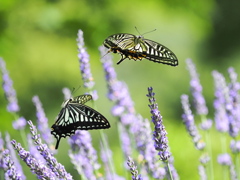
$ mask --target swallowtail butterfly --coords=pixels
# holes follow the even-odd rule
[[[86,102],[92,99],[92,95],[81,95],[74,98],[71,98],[67,100],[63,103],[62,108],[59,114],[58,114],[56,122],[52,125],[52,129],[51,134],[53,134],[57,140],[57,145],[56,143],[55,149],[57,149],[61,138],[63,137],[70,136],[75,133],[76,130],[84,130],[99,129],[103,129],[110,128],[110,125],[107,119],[101,114],[95,110],[85,105]]]
[[[111,49],[107,52],[119,53],[123,57],[116,63],[119,64],[124,60],[127,58],[130,59],[137,60],[141,60],[144,58],[154,62],[165,64],[173,66],[177,66],[178,64],[178,60],[176,56],[171,50],[164,46],[158,43],[148,39],[144,39],[144,37],[142,36],[136,36],[131,34],[123,33],[118,33],[120,34],[115,34],[108,37],[103,43],[106,48]]]

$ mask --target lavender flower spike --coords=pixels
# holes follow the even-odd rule
[[[229,124],[226,107],[225,106],[226,101],[229,101],[228,89],[225,79],[223,75],[216,71],[214,71],[213,70],[212,75],[214,79],[215,93],[214,105],[215,111],[215,117],[214,117],[216,128],[219,132],[228,132],[230,131]]]
[[[116,73],[113,67],[113,63],[112,62],[110,54],[106,54],[106,49],[102,45],[99,49],[101,53],[102,59],[101,61],[105,72],[105,78],[107,82],[108,90],[108,97],[110,100],[115,102],[115,106],[112,109],[112,113],[114,116],[118,116],[121,118],[121,122],[125,125],[129,125],[132,122],[130,117],[129,116],[135,115],[134,103],[133,102],[129,93],[127,86],[124,82],[120,81],[118,81]],[[123,117],[123,112],[127,116]]]
[[[163,161],[167,161],[170,157],[171,154],[170,153],[168,150],[168,142],[167,133],[163,124],[162,117],[159,110],[158,111],[158,106],[154,97],[155,94],[152,87],[149,87],[147,96],[149,99],[150,106],[149,104],[149,106],[151,111],[150,111],[152,115],[152,122],[153,122],[155,127],[155,131],[153,133],[153,138],[155,142],[155,144],[154,145],[156,150],[159,151],[159,155],[161,160]]]
[[[0,169],[4,169],[5,165],[4,161],[3,160],[3,154],[4,144],[4,140],[3,140],[1,132],[0,133]]]
[[[162,162],[158,161],[157,156],[156,157],[157,152],[155,148],[154,147],[154,143],[152,140],[152,132],[150,123],[148,119],[145,119],[139,115],[137,117],[136,115],[137,121],[137,123],[133,126],[131,128],[131,132],[133,132],[135,139],[134,139],[136,143],[137,149],[141,155],[142,155],[145,162],[143,167],[147,172],[150,176],[150,174],[156,179],[164,179],[165,175],[166,175],[166,171],[161,165]]]
[[[83,81],[84,83],[84,87],[91,89],[94,85],[95,84],[93,80],[93,78],[91,72],[89,60],[89,55],[86,51],[86,47],[85,49],[84,44],[83,31],[81,30],[78,31],[78,36],[77,40],[78,44],[78,49],[79,53],[78,56],[80,64],[80,69],[82,76]]]
[[[234,68],[229,68],[228,70],[230,79],[231,81],[228,86],[229,90],[229,103],[226,107],[229,119],[230,127],[230,132],[229,132],[232,137],[235,137],[239,135],[240,129],[240,96],[239,92],[240,88],[240,84],[237,80],[237,74],[234,70]]]
[[[203,165],[199,165],[198,168],[199,175],[201,180],[207,180],[207,175],[205,167]]]
[[[187,59],[186,62],[191,78],[190,84],[193,97],[194,97],[194,102],[195,108],[197,112],[197,114],[202,115],[207,115],[208,113],[208,108],[207,108],[205,100],[202,94],[202,87],[200,83],[200,81],[198,75],[196,71],[196,68],[191,59]]]
[[[234,68],[230,67],[228,70],[229,75],[231,82],[229,85],[229,93],[231,100],[232,103],[234,103],[236,109],[237,106],[239,109],[240,97],[239,91],[240,89],[240,84],[237,80],[238,75],[235,71]],[[240,113],[239,110],[238,113]]]
[[[5,135],[6,149],[10,150],[9,151],[10,156],[13,162],[14,162],[14,166],[16,167],[17,175],[18,173],[21,177],[21,179],[25,180],[26,178],[23,172],[23,170],[18,158],[17,157],[17,156],[13,147],[11,143],[10,136],[6,131]]]
[[[117,79],[117,75],[113,66],[113,63],[111,59],[111,55],[107,53],[106,48],[104,46],[100,46],[99,48],[100,52],[102,58],[101,59],[102,65],[104,69],[105,74],[105,78],[107,82],[108,90],[108,98],[112,101],[114,101],[118,99],[118,94],[121,92],[117,93],[116,89],[119,89],[119,85],[120,87],[121,85]]]
[[[19,108],[15,89],[13,87],[13,83],[10,77],[9,76],[4,60],[0,57],[0,69],[2,72],[3,83],[3,87],[5,95],[6,99],[7,97],[8,103],[7,108],[8,112],[18,112],[20,108]]]
[[[48,120],[45,114],[44,110],[42,106],[42,104],[38,96],[34,96],[32,99],[33,102],[36,108],[36,114],[37,118],[38,130],[39,130],[41,135],[45,142],[49,145],[51,145],[53,141],[53,136],[51,136],[49,127],[48,126]]]
[[[39,133],[38,135],[37,132],[37,130],[35,126],[33,125],[31,121],[28,121],[28,123],[30,126],[30,131],[32,135],[32,138],[37,146],[37,150],[39,151],[42,156],[46,161],[49,168],[56,176],[59,179],[72,180],[72,176],[68,173],[66,171],[63,165],[57,162],[56,158],[54,157],[53,156],[49,148],[45,145],[47,144],[42,144]]]
[[[217,160],[220,165],[229,167],[230,175],[231,178],[229,179],[233,180],[237,180],[238,179],[236,169],[233,162],[232,161],[230,154],[226,153],[224,154],[222,154],[218,155],[218,159]]]
[[[127,163],[130,168],[130,169],[132,176],[132,180],[143,180],[143,177],[142,179],[141,175],[138,174],[137,167],[135,165],[133,160],[129,157],[128,156],[128,160]]]
[[[42,163],[37,161],[29,152],[24,150],[24,148],[22,148],[21,144],[16,142],[17,141],[13,140],[11,142],[14,147],[19,154],[20,158],[25,162],[30,169],[31,169],[32,173],[36,174],[38,179],[51,180],[55,180],[56,178],[49,168],[48,168],[43,164]]]
[[[199,175],[201,180],[205,180],[209,179],[207,177],[207,171],[206,167],[208,166],[206,166],[209,161],[210,161],[210,157],[206,154],[204,154],[200,157],[199,162],[200,160],[200,166],[199,164],[198,169]]]
[[[71,146],[71,150],[69,151],[69,155],[73,164],[74,164],[79,173],[80,174],[84,173],[85,177],[88,179],[95,180],[97,179],[94,173],[95,172],[100,168],[100,166],[97,161],[97,153],[95,149],[93,147],[91,141],[91,136],[89,132],[88,131],[78,130],[74,135],[69,138],[69,142]]]
[[[10,156],[9,151],[8,149],[7,149],[3,151],[3,156],[4,156],[3,160],[6,166],[5,173],[5,179],[21,180],[22,180],[21,175],[17,173],[16,168],[13,161]]]
[[[183,116],[182,114],[183,121],[190,136],[191,136],[195,146],[198,150],[200,150],[204,149],[205,145],[206,144],[202,141],[201,136],[198,131],[197,127],[195,126],[194,117],[190,108],[188,97],[187,95],[182,95],[181,98],[182,107],[184,112]]]

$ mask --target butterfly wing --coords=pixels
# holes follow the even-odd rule
[[[70,136],[75,133],[76,130],[84,130],[99,129],[103,129],[110,128],[110,125],[107,119],[101,114],[95,110],[83,104],[81,104],[74,102],[70,102],[64,106],[61,110],[59,114],[55,123],[54,125],[53,123],[51,134],[53,134],[57,140],[57,143],[55,149],[57,149],[61,138],[63,137]]]
[[[125,50],[131,48],[135,46],[134,40],[136,37],[135,35],[124,33],[118,33],[120,34],[115,34],[110,36],[106,39],[105,39],[104,43],[103,43],[105,47],[109,48],[111,51],[112,47],[114,49],[120,49]]]
[[[146,57],[145,58],[151,61],[158,62],[156,63],[161,63],[173,66],[177,66],[178,64],[178,60],[175,54],[169,49],[161,44],[158,43],[151,40],[145,39],[144,38],[144,42],[147,47]]]
[[[73,98],[72,101],[73,102],[79,103],[80,104],[84,104],[90,100],[92,100],[92,96],[89,94],[84,94],[86,95],[81,95]]]

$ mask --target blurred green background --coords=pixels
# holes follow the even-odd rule
[[[138,35],[134,27],[136,26],[141,34],[156,29],[158,30],[148,34],[144,37],[160,43],[171,49],[177,56],[179,60],[179,67],[173,67],[154,63],[147,60],[137,62],[126,60],[119,65],[114,64],[118,75],[118,79],[126,82],[138,113],[144,117],[150,119],[147,95],[147,87],[152,86],[156,94],[157,101],[167,130],[171,148],[175,161],[175,165],[182,179],[197,178],[198,153],[194,148],[181,121],[182,111],[180,101],[180,95],[184,93],[189,94],[189,75],[187,71],[185,62],[186,58],[192,58],[197,68],[204,89],[203,93],[206,98],[209,109],[209,118],[213,117],[212,101],[213,97],[213,80],[210,73],[214,68],[226,75],[228,66],[233,66],[238,73],[240,69],[239,59],[240,55],[239,49],[240,43],[240,13],[239,9],[240,1],[234,0],[230,2],[222,0],[183,1],[175,0],[167,1],[151,0],[147,1],[141,0],[69,0],[65,1],[55,0],[27,0],[23,1],[11,0],[0,0],[0,56],[6,61],[6,65],[14,84],[21,109],[20,115],[35,122],[35,108],[31,100],[34,95],[38,95],[43,105],[46,115],[49,119],[49,127],[53,124],[63,99],[62,88],[67,87],[71,89],[79,87],[82,83],[79,68],[77,45],[76,41],[78,28],[84,31],[85,44],[90,55],[92,72],[96,84],[95,88],[98,92],[99,98],[96,102],[97,109],[108,118],[112,126],[110,130],[105,131],[109,138],[110,144],[117,162],[120,151],[119,143],[115,141],[117,136],[116,131],[116,120],[110,113],[112,103],[106,98],[107,90],[98,48],[108,36],[117,33],[129,33]],[[1,116],[0,127],[1,132],[9,131],[12,137],[17,139],[18,132],[12,129],[12,123],[13,117],[6,110],[7,103],[4,97],[4,92],[0,88],[0,112]],[[71,164],[63,156],[67,156],[68,148],[63,148],[68,142],[63,138],[57,157],[66,166],[68,171],[77,179],[76,173]],[[99,148],[99,141],[98,132],[92,131],[95,149]],[[116,163],[117,171],[120,175],[124,170],[121,164]],[[74,95],[84,94],[87,90],[81,87]],[[120,55],[113,55],[115,63],[120,59]],[[186,161],[186,157],[192,160],[191,164]],[[26,173],[31,171],[25,168]]]

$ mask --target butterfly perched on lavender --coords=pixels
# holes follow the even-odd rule
[[[142,36],[136,36],[132,34],[124,33],[120,33],[118,34],[114,34],[105,39],[106,40],[102,43],[106,48],[110,49],[109,52],[118,53],[123,57],[116,63],[119,64],[124,60],[127,58],[130,59],[137,60],[141,60],[144,58],[154,62],[165,64],[173,66],[177,66],[178,64],[178,60],[176,56],[171,50],[164,46],[163,45],[151,40],[147,39],[146,39]]]
[[[51,134],[53,134],[57,140],[57,142],[55,148],[56,149],[58,148],[60,140],[63,137],[70,136],[75,133],[76,130],[84,130],[101,129],[105,129],[110,128],[110,124],[106,118],[101,114],[95,110],[84,104],[88,101],[93,99],[91,95],[81,95],[76,97],[67,100],[63,103],[62,108],[59,114],[58,114],[56,122],[52,125],[52,129]]]

